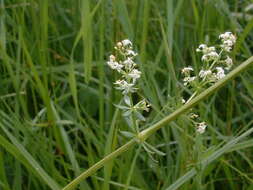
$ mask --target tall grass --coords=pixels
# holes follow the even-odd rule
[[[107,57],[113,50],[114,42],[129,37],[134,43],[139,54],[138,59],[142,75],[139,87],[152,106],[151,112],[146,115],[147,121],[143,129],[145,131],[181,106],[179,102],[183,92],[192,93],[183,87],[179,70],[185,66],[192,65],[197,69],[201,68],[200,58],[195,53],[195,49],[200,42],[211,43],[221,33],[228,30],[237,34],[238,40],[233,52],[236,67],[252,55],[253,18],[237,17],[241,14],[251,15],[252,10],[245,13],[245,9],[252,1],[208,0],[204,1],[190,0],[164,0],[160,1],[150,0],[78,0],[74,1],[60,0],[56,1],[42,0],[0,0],[0,78],[0,189],[8,190],[35,189],[41,190],[52,189],[56,190],[64,187],[89,168],[126,143],[132,145],[137,142],[121,135],[120,130],[126,130],[127,126],[119,109],[114,107],[120,100],[120,94],[114,90],[112,83],[116,77],[105,65]],[[197,144],[194,132],[184,114],[169,123],[146,140],[167,155],[155,157],[156,163],[141,149],[136,146],[119,155],[116,159],[111,159],[99,166],[104,168],[79,181],[76,189],[89,190],[130,189],[134,190],[211,189],[252,189],[252,150],[253,142],[250,137],[252,130],[253,87],[252,67],[249,60],[247,69],[234,80],[229,79],[229,83],[213,95],[198,103],[197,108],[200,115],[208,124],[207,132],[202,136],[201,145]],[[145,132],[141,137],[145,138],[150,135]]]

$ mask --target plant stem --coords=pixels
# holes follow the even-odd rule
[[[155,124],[139,133],[138,137],[132,139],[124,145],[119,148],[105,157],[101,160],[92,166],[75,179],[62,189],[63,190],[71,190],[83,180],[90,176],[91,175],[106,164],[107,162],[112,160],[121,154],[125,152],[138,142],[142,142],[144,141],[150,136],[165,125],[174,120],[179,116],[184,113],[190,109],[198,103],[212,94],[217,90],[223,86],[228,82],[235,77],[240,73],[250,66],[253,61],[253,56],[252,56],[232,71],[227,75],[212,86],[207,89],[201,93],[189,102],[185,104],[174,112],[166,117]],[[189,171],[186,175],[194,176],[197,172],[193,169],[190,174]]]
[[[133,173],[136,163],[138,157],[141,150],[141,146],[140,144],[136,152],[134,157],[130,168],[130,172],[128,174],[127,180],[125,185],[126,185],[124,189],[124,190],[128,190],[129,188],[129,186]]]
[[[136,144],[136,138],[132,139],[128,142],[113,152],[108,155],[92,166],[76,178],[70,183],[61,190],[67,190],[74,189],[74,187],[78,185],[82,181],[91,175],[106,164],[105,163],[109,162],[108,161],[112,160],[121,154],[129,149],[135,144]]]

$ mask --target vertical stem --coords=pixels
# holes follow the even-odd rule
[[[138,126],[136,124],[136,119],[133,112],[131,112],[130,118],[133,123],[133,126],[136,134],[140,133],[139,132]],[[134,105],[133,102],[132,96],[129,92],[130,104],[131,104],[131,108],[133,108]]]
[[[141,149],[141,145],[139,145],[139,147],[135,154],[134,158],[131,165],[130,172],[128,173],[128,177],[126,182],[126,186],[125,186],[124,190],[128,190],[128,189],[131,179],[134,169],[134,168],[136,164],[137,159],[139,155]]]
[[[200,167],[202,167],[201,163],[202,147],[203,149],[202,144],[202,136],[201,134],[197,134],[196,138],[195,139],[195,148],[194,152],[196,157],[196,166],[197,174],[195,179],[196,189],[202,189],[202,171],[201,173],[202,168]]]

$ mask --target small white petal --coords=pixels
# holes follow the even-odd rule
[[[135,69],[134,69],[127,75],[130,77],[134,79],[135,80],[139,78],[140,78],[141,72],[139,70]]]
[[[225,78],[225,73],[223,68],[221,67],[216,67],[217,73],[216,72],[216,77],[218,80],[223,78],[224,76]]]
[[[196,131],[200,134],[203,134],[204,133],[207,126],[205,122],[200,122],[202,123],[198,123],[196,127],[197,127]]]
[[[210,70],[200,70],[199,75],[200,78],[204,78],[211,75],[212,73],[212,71]]]
[[[124,47],[128,46],[132,46],[132,42],[128,39],[126,39],[122,41],[122,43]]]
[[[184,74],[189,74],[192,70],[193,72],[193,68],[189,66],[190,67],[186,67],[181,70],[181,73]]]

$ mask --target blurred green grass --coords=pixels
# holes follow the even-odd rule
[[[249,15],[253,14],[253,10],[244,11],[253,1],[227,0],[173,0],[95,0],[58,1],[42,0],[0,0],[0,113],[0,189],[9,190],[34,189],[38,190],[59,189],[83,171],[127,141],[118,131],[127,127],[120,113],[113,105],[120,101],[120,94],[113,89],[113,81],[118,77],[107,68],[105,62],[113,49],[114,43],[127,37],[132,40],[139,55],[137,61],[143,74],[139,86],[143,94],[152,105],[152,110],[147,116],[147,121],[144,127],[148,127],[177,108],[183,91],[181,82],[180,69],[185,66],[192,65],[198,70],[201,66],[198,55],[195,55],[195,48],[201,43],[213,43],[221,32],[231,31],[237,34],[238,42],[232,54],[237,64],[252,55],[253,18],[238,17],[238,14]],[[133,149],[107,165],[101,170],[80,185],[79,190],[94,189],[98,190],[121,189],[164,190],[196,165],[196,151],[193,130],[183,116],[147,140],[167,154],[164,157],[156,156],[157,164],[142,150],[137,157],[137,149]],[[203,141],[206,153],[202,156],[206,157],[223,145],[249,129],[252,125],[253,85],[252,68],[197,107],[202,119],[208,121],[208,129]],[[202,171],[191,181],[184,184],[180,189],[198,189],[200,180],[203,189],[252,189],[252,139],[246,138]],[[131,165],[136,158],[136,165]],[[134,167],[132,174],[129,170]]]

